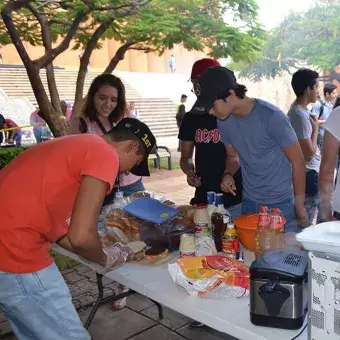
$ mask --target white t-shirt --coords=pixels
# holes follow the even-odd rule
[[[324,125],[324,129],[330,133],[339,141],[340,141],[340,107],[339,107],[334,110],[326,121]],[[335,190],[334,195],[334,210],[338,212],[340,212],[340,179],[338,176],[338,179]]]

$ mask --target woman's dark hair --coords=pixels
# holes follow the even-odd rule
[[[334,104],[333,109],[333,110],[339,106],[340,106],[340,96],[337,96],[337,97]]]
[[[123,118],[127,111],[126,94],[125,87],[120,78],[117,77],[111,74],[101,74],[95,78],[91,84],[90,88],[88,92],[86,101],[85,105],[83,109],[83,116],[87,118],[91,121],[97,121],[97,113],[94,104],[94,97],[95,95],[103,85],[107,85],[116,88],[118,93],[117,104],[116,108],[113,110],[108,118],[111,124],[117,122]]]

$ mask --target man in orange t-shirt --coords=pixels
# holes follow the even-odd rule
[[[138,120],[125,118],[113,129],[102,137],[90,134],[67,136],[34,146],[17,157],[0,172],[0,307],[9,319],[12,328],[18,339],[53,340],[86,340],[91,338],[83,326],[72,303],[70,294],[67,286],[49,254],[50,244],[56,242],[63,247],[78,254],[88,260],[103,265],[107,270],[113,269],[124,263],[131,254],[131,250],[120,243],[102,250],[97,231],[97,221],[105,195],[111,191],[114,180],[120,171],[130,171],[138,175],[148,175],[147,157],[155,145],[155,138],[147,126]]]

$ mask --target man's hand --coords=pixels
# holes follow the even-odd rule
[[[313,132],[318,131],[319,127],[319,123],[317,117],[313,115],[311,115],[310,118],[310,120],[312,127]]]
[[[296,206],[295,208],[295,212],[298,225],[299,226],[304,228],[310,226],[310,224],[307,212],[304,206],[300,207]]]
[[[237,190],[233,176],[230,174],[225,174],[222,180],[221,184],[221,188],[224,192],[234,195],[232,196],[236,196],[236,188]]]
[[[115,269],[126,262],[128,260],[129,260],[133,259],[134,255],[134,254],[131,249],[127,246],[120,243],[117,243],[113,245],[102,250],[104,251],[104,252],[107,256],[107,261],[105,266],[106,268]]]
[[[195,187],[200,187],[201,185],[201,180],[193,170],[191,170],[187,172],[187,181],[190,186]]]

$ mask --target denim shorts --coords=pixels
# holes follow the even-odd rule
[[[17,274],[0,272],[0,310],[6,315],[9,320],[10,325],[18,340],[91,340],[90,335],[84,327],[74,307],[69,290],[63,278],[55,264],[54,263],[45,269],[33,273],[25,274]]]
[[[293,232],[297,233],[303,230],[297,225],[297,221],[295,217],[294,201],[292,200],[288,200],[274,204],[267,204],[251,202],[246,200],[242,201],[242,214],[258,213],[260,205],[266,205],[269,209],[276,208],[280,209],[280,210],[286,219],[287,222],[285,226],[285,233],[289,232]]]

